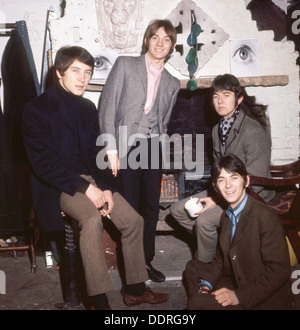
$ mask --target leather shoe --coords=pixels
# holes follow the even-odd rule
[[[133,306],[143,303],[156,304],[164,302],[168,300],[169,296],[168,294],[162,293],[157,293],[153,292],[150,288],[146,287],[144,294],[141,296],[133,296],[126,293],[123,296],[123,300],[125,304],[126,305],[130,307]]]
[[[148,274],[150,280],[154,282],[163,282],[165,281],[165,277],[163,273],[157,270],[149,263],[148,264],[147,262],[146,267]]]

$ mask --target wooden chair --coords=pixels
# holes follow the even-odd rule
[[[39,233],[38,229],[33,218],[29,218],[29,241],[28,243],[17,246],[14,245],[5,247],[0,247],[0,252],[12,251],[13,252],[15,257],[17,257],[17,251],[28,251],[31,265],[31,273],[36,273],[37,267],[35,252],[35,247],[37,243],[38,239]]]
[[[65,229],[63,234],[64,236],[62,263],[60,268],[63,268],[61,273],[62,287],[64,302],[55,304],[55,308],[66,310],[68,309],[75,310],[84,308],[84,302],[86,295],[85,281],[82,275],[84,271],[79,249],[79,234],[80,230],[77,222],[62,211],[62,215]],[[102,229],[102,242],[106,263],[109,270],[118,268],[117,257],[117,243],[114,241],[117,231],[111,222],[107,220],[105,228]]]
[[[62,285],[64,300],[64,302],[55,304],[55,307],[65,310],[68,309],[76,309],[81,305],[80,291],[78,282],[77,261],[77,250],[75,236],[75,232],[73,228],[74,224],[72,219],[68,217],[62,212],[62,217],[63,215],[65,229],[64,234],[65,239],[64,242],[64,247],[63,264],[59,266],[63,268],[62,274],[62,278],[63,282]]]
[[[31,272],[35,273],[37,269],[37,265],[35,251],[35,247],[39,239],[39,231],[37,223],[35,217],[33,208],[31,203],[30,192],[30,168],[29,164],[23,164],[19,165],[15,165],[13,173],[16,181],[17,191],[16,193],[18,197],[20,209],[24,220],[25,225],[24,229],[27,237],[28,242],[18,246],[14,245],[9,246],[5,247],[0,247],[0,252],[12,251],[15,257],[17,256],[17,251],[28,251],[31,265]]]
[[[299,264],[300,262],[300,235],[299,237],[300,229],[300,160],[288,164],[280,165],[271,165],[270,168],[272,178],[267,178],[252,176],[250,176],[250,194],[258,199],[263,200],[253,192],[252,186],[262,186],[266,189],[276,190],[276,197],[270,202],[268,204],[275,212],[280,217],[287,236],[293,249]]]

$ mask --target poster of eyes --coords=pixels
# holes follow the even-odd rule
[[[259,76],[259,71],[257,57],[257,51],[258,43],[257,39],[234,39],[230,41],[230,59],[231,73],[239,77]]]

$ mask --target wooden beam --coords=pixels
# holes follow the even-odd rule
[[[238,77],[241,85],[245,87],[256,86],[270,87],[273,86],[286,86],[289,82],[289,75],[270,75],[268,76],[243,77]],[[208,77],[203,77],[196,79],[198,88],[210,88],[213,80],[217,76],[210,76]],[[103,84],[94,84],[90,83],[88,86],[87,91],[96,92],[101,92],[104,86]],[[190,80],[186,79],[184,80],[180,80],[181,86],[182,89],[186,89],[187,83]]]
[[[242,86],[246,87],[251,86],[262,86],[266,87],[275,86],[284,86],[288,84],[289,82],[289,76],[287,75],[271,75],[270,76],[266,76],[244,77],[238,77],[238,79],[241,85]],[[196,79],[198,88],[210,88],[215,77],[216,76],[212,76],[210,77],[204,77]],[[181,80],[181,87],[182,89],[186,89],[187,83],[189,80]]]

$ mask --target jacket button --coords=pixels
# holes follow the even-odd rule
[[[236,259],[236,255],[235,254],[232,258],[232,260],[235,260]]]

